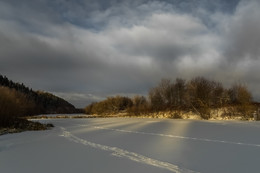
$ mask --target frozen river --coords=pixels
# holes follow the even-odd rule
[[[0,173],[69,173],[73,172],[78,173],[164,173],[170,172],[183,173],[195,172],[208,173],[246,173],[244,172],[256,173],[260,172],[259,160],[260,154],[260,122],[228,121],[206,121],[184,120],[148,119],[126,118],[97,118],[95,119],[57,119],[39,120],[44,123],[52,123],[56,126],[52,130],[44,131],[26,132],[15,134],[11,134],[0,136]]]

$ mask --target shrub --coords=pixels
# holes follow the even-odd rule
[[[170,118],[175,119],[182,119],[182,117],[180,113],[174,112],[175,113],[171,114]]]
[[[100,102],[90,104],[90,105],[85,108],[85,113],[90,114],[100,114],[98,115],[113,114],[118,113],[122,111],[124,111],[131,107],[133,104],[132,100],[130,98],[126,97],[117,96],[115,97],[109,97],[105,100]]]
[[[201,107],[197,110],[199,110],[200,116],[201,118],[207,120],[211,118],[211,109],[207,107]]]

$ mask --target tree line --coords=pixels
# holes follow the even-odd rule
[[[85,108],[87,114],[98,114],[117,113],[123,110],[129,114],[138,115],[142,114],[142,115],[153,112],[166,111],[191,111],[200,115],[204,119],[210,118],[212,109],[217,109],[225,107],[232,108],[235,112],[245,116],[250,116],[254,110],[254,107],[252,103],[252,95],[245,85],[238,83],[233,85],[229,88],[224,88],[222,83],[207,79],[203,77],[196,77],[188,81],[180,78],[178,78],[174,81],[167,79],[162,79],[158,85],[150,89],[147,97],[141,96],[136,96],[132,98],[118,96],[114,97],[110,97],[103,101],[97,103],[93,103]]]
[[[63,99],[46,92],[40,91],[35,91],[25,86],[24,84],[16,83],[4,76],[0,75],[0,127],[9,126],[13,123],[14,119],[17,119],[18,117],[25,116],[40,114],[51,113],[73,113],[77,111],[74,106],[69,103]]]

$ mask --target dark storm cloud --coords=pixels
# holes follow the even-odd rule
[[[246,83],[253,92],[255,99],[259,100],[260,96],[258,89],[260,87],[259,82],[260,78],[257,74],[260,72],[259,68],[260,62],[260,51],[259,47],[260,43],[260,19],[259,21],[260,14],[259,10],[260,6],[260,2],[256,0],[252,0],[248,1],[241,1],[238,5],[233,15],[229,16],[218,16],[219,26],[221,27],[222,35],[221,34],[223,49],[222,47],[223,55],[222,53],[223,59],[221,66],[225,69],[223,72],[229,75],[231,79],[239,81]]]
[[[250,3],[246,2],[248,1],[243,1],[238,7],[236,13],[236,15],[231,18],[230,26],[228,31],[227,32],[227,41],[226,56],[235,60],[243,59],[241,60],[250,59],[259,59],[260,55],[260,51],[259,47],[260,43],[260,19],[259,21],[260,13],[259,9],[260,5],[260,1],[253,1]]]
[[[0,5],[0,73],[20,82],[23,82],[33,88],[51,91],[67,99],[78,106],[82,106],[92,101],[98,101],[108,96],[119,94],[131,95],[135,94],[144,94],[163,77],[173,78],[178,77],[190,78],[199,75],[222,81],[226,84],[238,81],[245,81],[256,94],[257,78],[255,74],[259,72],[259,51],[258,46],[260,42],[259,33],[259,2],[255,1],[221,0],[212,1],[202,0],[163,0],[159,1],[137,0],[132,1],[124,0],[77,0],[73,1],[59,0],[40,0],[36,1],[28,0],[21,1],[15,0],[1,0]]]

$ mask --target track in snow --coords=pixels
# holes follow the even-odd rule
[[[260,153],[260,140],[259,136],[260,126],[260,122],[224,121],[205,121],[183,120],[142,119],[132,118],[118,118],[100,119],[58,119],[38,120],[44,122],[53,123],[55,128],[48,131],[26,132],[15,134],[11,134],[0,136],[0,172],[9,173],[26,173],[31,172],[44,173],[48,172],[53,173],[61,172],[66,173],[75,172],[79,173],[84,172],[98,173],[103,172],[110,173],[119,172],[130,173],[134,172],[151,173],[168,173],[172,172],[181,173],[192,172],[209,173],[230,173],[259,172],[258,162]]]

